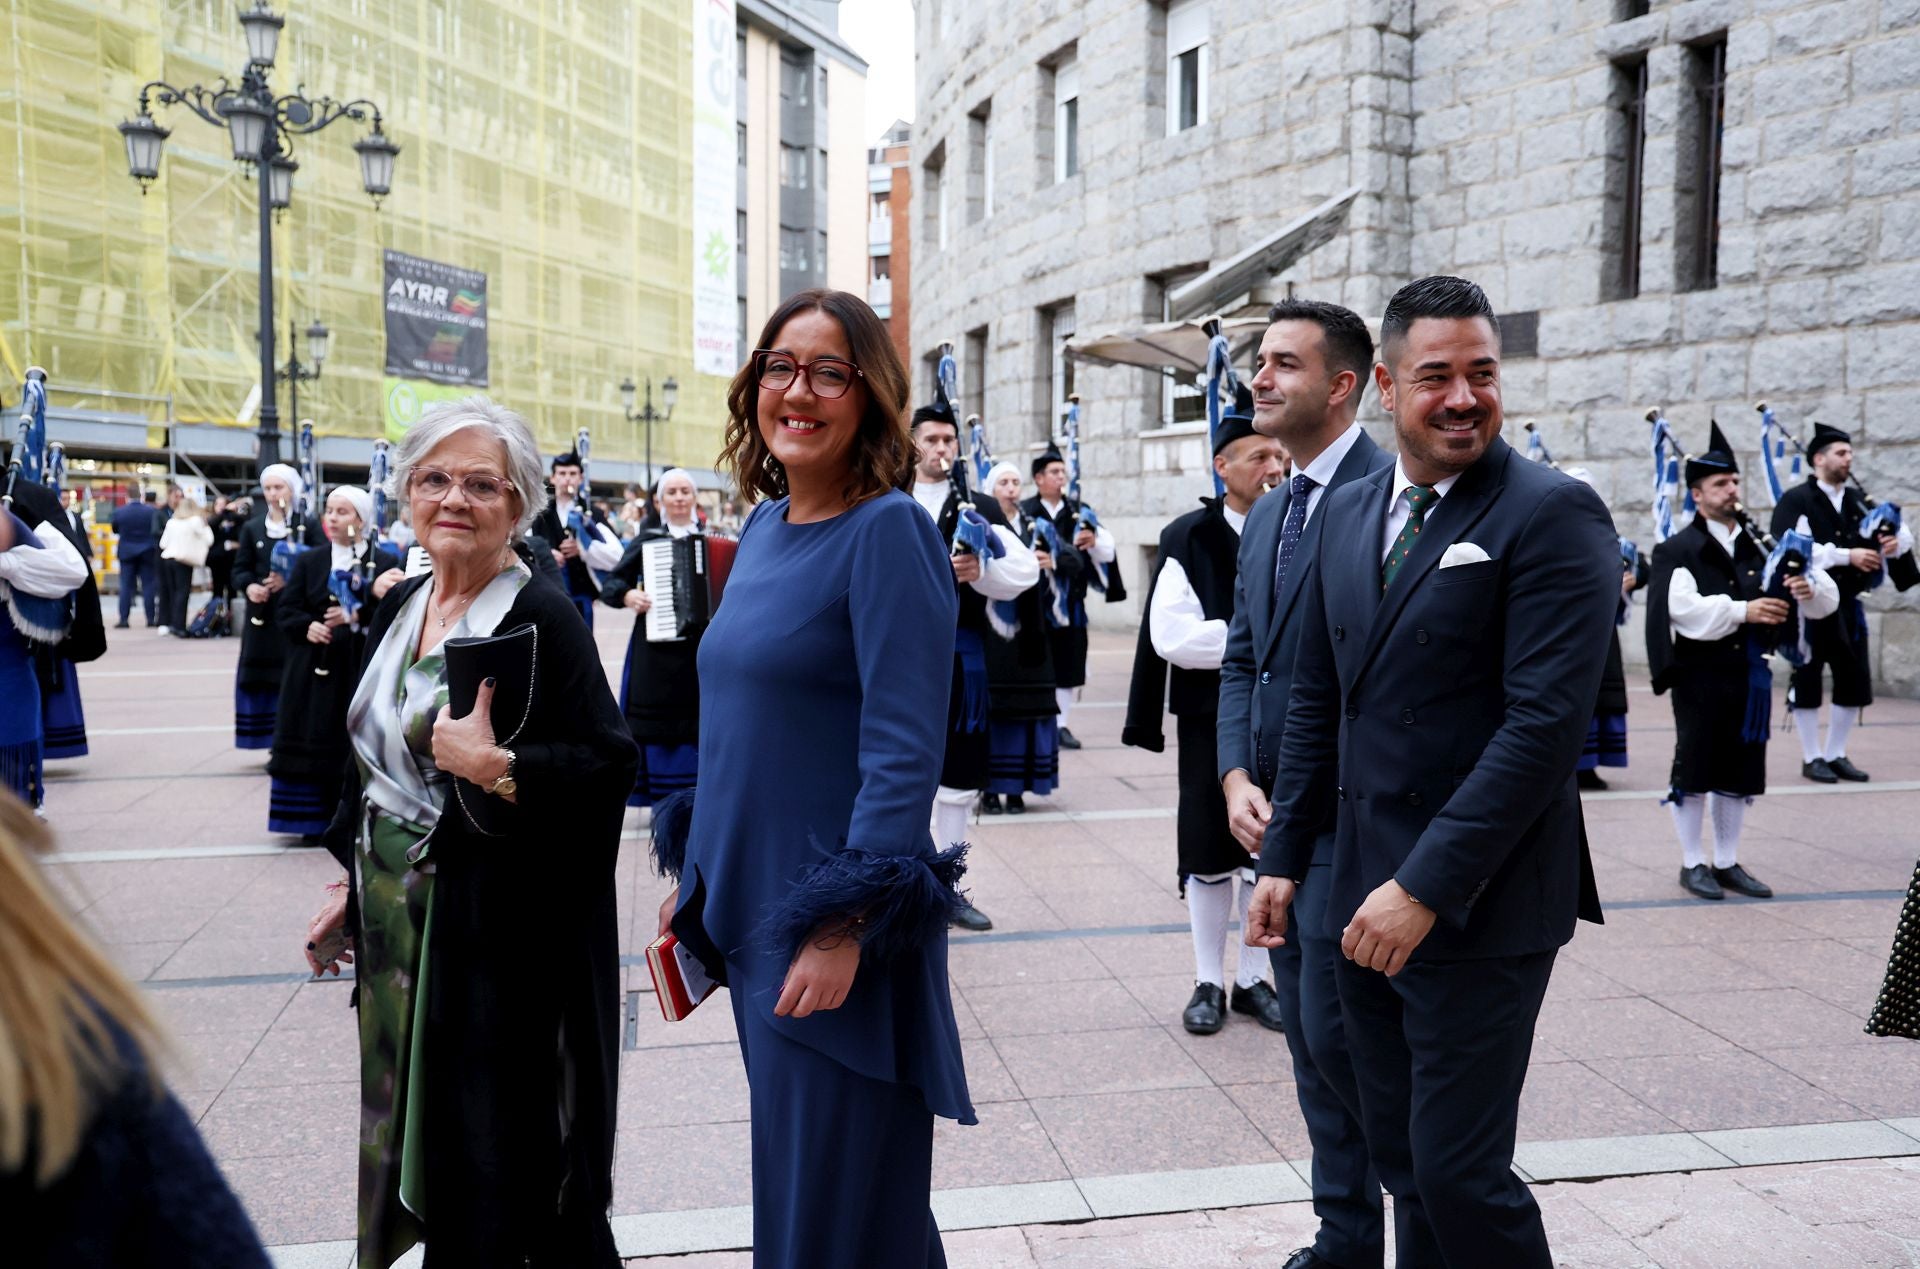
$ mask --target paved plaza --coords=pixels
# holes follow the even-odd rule
[[[1777,790],[1750,814],[1742,860],[1781,894],[1772,902],[1690,900],[1677,889],[1678,852],[1660,795],[1673,735],[1669,708],[1635,682],[1629,768],[1586,804],[1607,925],[1583,927],[1559,960],[1540,1023],[1522,1113],[1518,1166],[1536,1184],[1561,1264],[1600,1266],[1920,1265],[1920,1044],[1863,1035],[1920,835],[1920,702],[1888,701],[1869,710],[1852,750],[1875,783],[1821,788],[1800,780],[1796,738],[1777,726],[1770,771]],[[1303,1132],[1285,1042],[1236,1014],[1216,1037],[1191,1037],[1179,1027],[1193,959],[1173,867],[1174,759],[1118,745],[1133,638],[1099,633],[1061,792],[1021,819],[985,819],[975,832],[971,892],[997,929],[953,939],[953,989],[980,1126],[937,1130],[934,1198],[954,1266],[1277,1266],[1310,1235]],[[172,1080],[281,1265],[347,1269],[354,1227],[357,1048],[346,982],[307,982],[299,945],[334,863],[267,834],[265,755],[232,748],[233,641],[177,642],[134,628],[82,674],[93,755],[50,765],[48,815],[62,847],[54,873],[87,922],[147,987],[178,1042]],[[628,991],[614,1207],[622,1249],[640,1264],[745,1268],[749,1193],[747,1093],[727,1009],[713,1003],[677,1026],[662,1022],[640,957],[665,887],[645,870],[644,830],[636,813],[619,869]],[[615,672],[631,622],[602,613],[601,653]],[[562,867],[569,841],[559,828],[540,848]]]

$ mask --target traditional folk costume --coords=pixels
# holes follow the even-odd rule
[[[276,593],[260,604],[247,599],[235,683],[235,744],[242,750],[271,749],[276,725],[279,690],[285,667],[287,643],[275,617]],[[307,525],[297,509],[304,486],[299,474],[286,464],[273,464],[261,471],[262,482],[273,476],[285,482],[292,492],[291,506],[284,516],[277,516],[270,504],[242,527],[232,570],[232,586],[243,596],[250,585],[264,584],[276,573],[285,578],[306,541]]]
[[[349,546],[328,543],[306,549],[296,558],[283,591],[276,598],[274,613],[287,649],[268,770],[270,778],[269,832],[314,838],[325,832],[339,806],[342,777],[350,752],[346,719],[377,603],[372,596],[372,581],[387,570],[402,567],[398,555],[363,538]],[[336,605],[348,613],[348,624],[333,628],[331,641],[319,645],[308,640],[308,628]],[[372,499],[359,488],[342,486],[332,492],[348,496],[366,524],[372,523]]]
[[[556,551],[570,537],[581,545],[581,555],[564,561],[565,591],[591,630],[593,623],[593,609],[602,592],[594,574],[609,571],[621,561],[624,544],[604,514],[593,507],[584,490],[573,498],[563,498],[557,491],[534,520],[530,532]],[[553,465],[578,465],[577,455],[562,455]]]
[[[1746,532],[1699,514],[1685,527],[1653,550],[1646,639],[1654,692],[1671,693],[1677,730],[1668,800],[1683,851],[1681,886],[1701,898],[1719,899],[1726,888],[1758,898],[1773,893],[1738,865],[1738,841],[1747,806],[1765,791],[1765,757],[1773,675],[1767,661],[1769,630],[1791,642],[1803,617],[1808,628],[1837,609],[1840,591],[1821,569],[1807,570],[1814,597],[1783,628],[1747,625],[1747,603],[1781,589],[1776,566]],[[1689,487],[1719,472],[1738,472],[1732,453],[1716,425],[1708,453],[1688,458],[1686,477]],[[1713,831],[1711,869],[1703,845],[1704,823],[1710,811]]]
[[[43,520],[32,526],[12,510],[5,510],[12,545],[0,554],[0,786],[37,809],[44,802],[42,698],[36,659],[62,642],[70,632],[73,614],[72,594],[89,578],[88,566],[68,538],[53,521]]]
[[[1218,997],[1207,1013],[1210,1019],[1225,1007],[1224,949],[1231,919],[1244,923],[1256,881],[1252,858],[1232,835],[1224,792],[1217,773],[1220,669],[1235,604],[1240,538],[1247,516],[1228,507],[1224,497],[1202,499],[1200,508],[1176,518],[1161,531],[1157,552],[1158,570],[1152,582],[1137,643],[1122,744],[1164,752],[1163,709],[1174,714],[1178,747],[1177,876],[1187,903],[1195,955],[1195,994],[1187,1007]],[[1275,1030],[1283,1030],[1278,999],[1264,977],[1267,958],[1242,951],[1237,957],[1234,1007]],[[1216,429],[1214,453],[1253,433],[1250,392],[1243,388],[1241,403]],[[1201,1024],[1200,1033],[1219,1029]]]
[[[1632,605],[1629,595],[1623,594],[1586,741],[1576,767],[1582,787],[1605,788],[1604,783],[1594,774],[1599,767],[1623,768],[1628,765],[1628,698],[1624,663],[1618,630],[1630,617]],[[1650,560],[1627,539],[1621,537],[1622,569],[1634,575],[1636,589],[1643,589],[1650,579]]]
[[[995,499],[971,492],[965,498],[950,480],[926,482],[913,481],[908,490],[917,504],[932,518],[949,554],[968,549],[980,556],[981,576],[970,583],[954,582],[958,600],[946,742],[933,811],[935,838],[946,847],[966,840],[968,813],[988,783],[991,751],[990,734],[991,703],[985,645],[991,630],[988,613],[990,603],[1015,601],[1039,581],[1039,567],[1030,549],[1012,532]],[[957,428],[951,408],[942,398],[915,411],[914,424],[937,419]]]
[[[791,523],[785,496],[759,504],[744,526],[722,604],[702,644],[702,780],[682,849],[663,806],[655,846],[660,865],[680,878],[672,930],[728,988],[750,1089],[754,1264],[761,1269],[930,1269],[947,1264],[928,1204],[935,1115],[974,1124],[949,988],[947,925],[958,906],[964,847],[930,838],[926,811],[944,748],[956,599],[947,543],[905,494],[889,491],[823,521]],[[858,971],[841,1006],[803,1018],[775,1016],[774,1007],[798,946],[824,928],[844,926],[860,942]]]
[[[1051,521],[1035,519],[1020,511],[1008,526],[1028,549],[1049,551],[1055,568],[1041,571],[1038,582],[1014,600],[989,603],[986,654],[990,701],[988,779],[983,804],[988,814],[1000,813],[1004,796],[1006,813],[1023,814],[1025,794],[1048,795],[1058,787],[1060,740],[1051,632],[1066,623],[1072,585],[1086,570],[1085,558],[1068,542],[1061,541]],[[996,464],[985,483],[990,490],[1003,475],[1019,475],[1011,464]]]
[[[80,517],[60,504],[58,491],[43,486],[21,484],[16,490],[16,505],[31,522],[54,524],[87,564],[87,577],[73,594],[73,614],[70,632],[57,646],[37,645],[36,661],[42,700],[43,757],[50,760],[84,757],[89,751],[77,664],[98,659],[106,651],[105,627],[92,565],[92,547]]]
[[[1826,784],[1841,779],[1864,781],[1869,777],[1846,758],[1846,747],[1851,730],[1873,698],[1866,618],[1861,596],[1891,578],[1901,592],[1920,583],[1920,565],[1914,560],[1912,528],[1900,522],[1897,507],[1880,507],[1870,512],[1861,490],[1850,485],[1830,486],[1811,474],[1805,484],[1785,490],[1772,512],[1771,531],[1776,540],[1792,529],[1809,535],[1815,544],[1809,571],[1829,575],[1839,589],[1839,611],[1808,626],[1811,657],[1792,674],[1789,702],[1803,753],[1803,775]],[[1897,537],[1897,553],[1872,574],[1853,568],[1848,555],[1854,549],[1880,550],[1875,532],[1883,528]],[[1851,442],[1847,432],[1816,422],[1808,446],[1808,459],[1830,445]],[[1819,736],[1818,716],[1823,694],[1823,672],[1830,669],[1833,681],[1832,704],[1824,743]]]
[[[677,791],[693,789],[697,780],[700,700],[697,661],[704,627],[695,629],[682,639],[654,642],[646,638],[646,614],[638,614],[635,621],[622,671],[619,700],[641,757],[636,782],[627,802],[630,806],[651,807]],[[643,543],[700,534],[699,524],[677,525],[648,521],[626,548],[618,563],[607,573],[600,597],[606,605],[623,610],[627,593],[642,585]]]
[[[1111,532],[1096,523],[1094,544],[1086,554],[1089,565],[1069,587],[1065,623],[1050,630],[1058,709],[1058,723],[1066,748],[1078,748],[1069,729],[1070,711],[1077,692],[1086,683],[1089,643],[1086,598],[1089,588],[1101,592],[1108,603],[1123,602],[1127,594],[1116,562],[1117,548]],[[1029,517],[1049,520],[1063,544],[1074,544],[1085,507],[1071,498],[1049,504],[1037,494],[1022,501],[1020,510]],[[1033,459],[1030,473],[1036,477],[1051,464],[1065,461],[1059,451],[1051,449]]]

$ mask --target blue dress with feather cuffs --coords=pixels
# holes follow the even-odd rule
[[[946,931],[962,866],[959,844],[932,842],[928,822],[946,738],[957,601],[944,547],[927,515],[904,493],[888,492],[827,521],[789,524],[786,498],[761,504],[746,523],[724,599],[700,646],[701,772],[684,854],[675,932],[724,976],[733,995],[753,1097],[756,1269],[827,1265],[903,1269],[945,1263],[925,1199],[933,1114],[974,1124],[948,985]],[[860,967],[842,1007],[800,1019],[772,1014],[792,955],[809,931],[855,915],[865,921]],[[848,1174],[848,1159],[864,1159],[870,1175]]]

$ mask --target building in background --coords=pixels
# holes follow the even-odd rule
[[[693,0],[575,0],[558,7],[485,0],[395,6],[343,0],[292,7],[280,44],[273,82],[378,102],[401,152],[391,194],[376,212],[365,198],[345,125],[300,143],[292,204],[274,228],[280,360],[287,358],[286,325],[322,321],[334,334],[322,377],[300,385],[300,413],[315,419],[328,469],[351,471],[383,429],[382,251],[392,249],[487,275],[491,395],[528,415],[549,452],[567,447],[579,427],[592,428],[597,478],[636,476],[644,439],[621,407],[623,378],[679,381],[678,409],[653,432],[658,463],[712,468],[724,415],[725,376],[695,373],[692,351],[692,34]],[[13,408],[28,364],[49,370],[55,435],[76,459],[155,459],[169,437],[212,475],[246,475],[255,439],[240,419],[258,374],[256,191],[225,136],[176,106],[155,112],[172,129],[159,179],[144,196],[129,175],[117,123],[133,114],[141,85],[159,79],[183,86],[237,73],[247,48],[231,4],[42,0],[0,7],[0,28],[20,74],[0,91],[0,145],[13,157],[0,212],[0,391]],[[283,410],[282,434],[290,439],[299,421]]]
[[[1411,277],[1447,271],[1479,280],[1504,318],[1504,400],[1512,434],[1534,417],[1560,463],[1589,467],[1626,537],[1650,543],[1647,409],[1662,406],[1686,445],[1699,446],[1715,416],[1750,461],[1758,446],[1757,398],[1804,437],[1815,418],[1853,432],[1865,481],[1881,499],[1920,499],[1920,111],[1920,10],[1871,0],[1504,2],[1326,4],[1320,0],[1097,0],[1040,10],[1016,0],[922,0],[918,7],[912,344],[919,392],[937,341],[955,341],[964,398],[984,414],[996,452],[1044,444],[1071,389],[1084,397],[1086,491],[1140,572],[1162,523],[1210,491],[1204,431],[1190,385],[1147,371],[1066,361],[1062,344],[1166,318],[1256,312],[1287,292],[1345,303],[1376,324],[1387,296]],[[1880,681],[1920,691],[1920,609],[1877,591],[1871,605]],[[1319,207],[1327,216],[1291,241],[1282,231]],[[1362,421],[1390,443],[1372,391]]]
[[[911,365],[911,247],[910,236],[911,178],[911,124],[897,120],[868,152],[869,190],[868,248],[870,259],[867,299],[878,315],[887,321],[896,351],[904,364]]]
[[[838,5],[831,0],[738,0],[737,270],[740,348],[745,352],[781,299],[806,288],[825,287],[867,294],[866,140],[862,135],[866,64],[837,34]]]

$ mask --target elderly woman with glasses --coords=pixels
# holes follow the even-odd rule
[[[905,417],[907,378],[883,325],[863,301],[845,292],[803,291],[781,304],[730,390],[725,455],[739,489],[760,501],[743,528],[724,596],[699,648],[701,773],[683,851],[676,847],[667,803],[655,809],[660,861],[681,880],[660,918],[728,987],[750,1088],[755,1269],[926,1269],[946,1263],[928,1203],[934,1116],[974,1123],[948,984],[947,937],[964,846],[932,841],[928,819],[945,744],[956,613],[953,571],[933,520],[900,488],[914,452]]]
[[[614,1268],[619,1263],[608,1222],[617,1080],[620,982],[614,869],[636,753],[589,634],[563,591],[535,580],[512,546],[545,502],[539,454],[526,422],[482,396],[432,406],[397,448],[393,481],[402,512],[432,563],[431,573],[396,584],[376,613],[346,720],[353,758],[326,844],[349,874],[309,931],[308,959],[317,974],[355,960],[362,1058],[358,1263],[381,1269],[424,1241],[428,1265]],[[494,679],[484,682],[466,716],[451,717],[445,649],[449,640],[513,633],[532,626],[531,697],[524,716],[496,731],[490,716]]]

